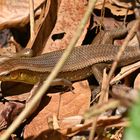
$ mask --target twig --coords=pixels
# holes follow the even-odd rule
[[[97,120],[98,116],[95,117],[94,116],[92,122],[93,120],[92,125],[90,132],[89,139],[89,140],[93,140],[95,133],[95,129],[97,124]]]
[[[105,104],[100,107],[98,107],[102,104],[99,102],[97,106],[95,106],[91,107],[89,112],[84,116],[86,120],[87,119],[93,117],[93,120],[91,129],[89,137],[89,140],[93,140],[95,132],[96,125],[97,125],[98,116],[102,113],[109,109],[112,109],[117,107],[118,105],[119,107],[120,102],[116,100],[111,100],[109,101]]]
[[[136,6],[138,5],[137,0],[135,0],[131,2],[132,4],[135,15],[135,17],[136,19],[140,19],[140,9]],[[140,45],[140,31],[138,29],[136,36],[137,34],[137,38]]]
[[[104,89],[104,88],[106,81],[107,76],[106,71],[106,69],[104,69],[103,76],[102,84],[101,90],[100,94],[99,92],[100,96],[98,104],[99,106],[102,102],[106,102],[106,98],[108,101],[107,93],[103,94],[105,93],[101,91],[104,91],[102,89]],[[94,115],[92,125],[89,137],[89,140],[93,140],[95,132],[97,122],[98,116],[99,115],[95,116]],[[93,111],[91,108],[91,113],[94,112],[94,108]]]
[[[103,73],[103,77],[101,90],[100,94],[99,92],[100,96],[98,104],[101,104],[108,101],[108,91],[104,92],[104,88],[106,87],[107,76],[106,69],[104,69]]]
[[[124,122],[126,127],[127,126],[131,123],[129,121],[123,118],[122,120],[121,116],[115,116],[105,117],[101,116],[103,117],[99,117],[97,121],[97,126],[95,127],[100,128],[105,126],[106,128],[110,125],[114,125],[114,126],[121,122]],[[74,126],[70,128],[67,128],[66,130],[66,128],[58,130],[61,134],[66,135],[71,137],[72,136],[79,132],[83,131],[91,127],[92,125],[92,121],[90,120],[86,123],[80,125],[82,126]]]
[[[35,34],[35,30],[34,32],[35,26],[34,22],[35,24],[34,17],[34,1],[33,0],[29,0],[29,6],[30,20],[30,40],[33,41]]]
[[[118,100],[109,100],[108,102],[104,102],[101,106],[101,104],[97,104],[97,105],[91,107],[88,111],[88,113],[87,111],[84,115],[84,119],[86,120],[99,115],[104,112],[110,109],[113,109],[119,106],[120,105],[120,101]]]
[[[76,44],[79,38],[82,33],[87,22],[89,17],[91,14],[97,0],[89,0],[88,9],[87,9],[83,18],[77,30],[75,35],[74,35],[67,48],[64,52],[58,63],[57,63],[55,67],[52,71],[50,75],[48,76],[47,80],[44,81],[44,83],[33,98],[30,100],[28,108],[25,108],[13,122],[6,131],[2,134],[0,138],[1,140],[5,140],[9,138],[10,134],[12,134],[21,123],[25,120],[28,115],[28,114],[34,107],[38,101],[39,100],[40,100],[45,93],[45,92],[49,87],[54,78],[55,78],[64,64],[68,57],[72,51],[72,50]]]

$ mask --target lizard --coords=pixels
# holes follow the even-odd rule
[[[93,45],[89,45],[85,46],[75,47],[68,60],[63,67],[57,77],[58,78],[63,78],[73,82],[78,81],[85,79],[93,74],[92,69],[95,64],[105,64],[105,67],[110,67],[120,47],[108,44],[101,45],[95,44]],[[15,81],[27,83],[34,84],[41,80],[46,80],[43,78],[45,78],[49,75],[53,68],[60,58],[64,50],[59,50],[53,52],[47,53],[39,56],[33,57],[12,58],[0,64],[0,80],[3,81]],[[126,50],[125,50],[123,55],[120,60],[118,67],[124,66],[135,62],[140,60],[140,51],[138,46],[127,46]]]
[[[122,36],[127,33],[127,29],[124,28],[124,30],[120,29],[121,30],[117,30],[106,32],[104,39],[97,35],[97,36],[94,40],[91,45],[84,45],[77,47],[75,47],[66,63],[65,64],[58,75],[57,78],[62,80],[54,81],[54,85],[64,84],[65,82],[69,85],[69,81],[73,82],[78,81],[85,79],[93,74],[97,78],[98,78],[97,74],[95,71],[94,67],[97,65],[102,65],[102,68],[108,67],[109,68],[114,60],[115,57],[119,49],[119,46],[115,46],[111,44],[112,40],[115,38]],[[9,59],[4,62],[0,64],[0,80],[3,81],[11,81],[22,82],[26,83],[33,84],[37,83],[38,81],[42,81],[46,79],[46,78],[50,73],[55,65],[57,63],[61,56],[64,51],[64,49],[60,50],[59,50],[40,55],[41,56],[29,57],[16,57],[14,56],[13,58]],[[140,51],[138,46],[128,46],[124,52],[124,53],[120,60],[118,67],[124,66],[135,62],[140,60]],[[99,38],[103,40],[99,42]]]
[[[106,67],[110,67],[119,49],[119,46],[116,46],[112,45],[113,39],[118,38],[127,34],[127,29],[125,28],[119,29],[117,29],[105,32],[99,32],[100,34],[96,36],[91,45],[84,45],[77,47],[75,47],[66,63],[65,64],[58,75],[57,78],[52,85],[61,85],[65,84],[69,86],[71,85],[71,82],[79,81],[87,78],[93,74],[99,83],[100,83],[101,79],[100,73],[97,69],[97,67],[101,65],[102,69]],[[27,55],[28,53],[27,51],[22,51],[24,52],[22,58],[22,53],[18,53],[16,58],[16,55],[14,55],[9,59],[0,64],[0,80],[3,81],[11,81],[22,82],[31,84],[35,84],[39,81],[41,81],[45,80],[48,75],[49,75],[53,68],[60,58],[62,54],[64,51],[64,49],[56,51],[55,51],[40,55],[40,56],[31,57]],[[124,55],[122,56],[119,64],[118,67],[124,66],[135,62],[140,60],[140,51],[138,46],[128,46],[124,52]]]

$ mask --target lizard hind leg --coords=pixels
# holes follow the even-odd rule
[[[92,72],[99,85],[103,84],[102,83],[103,77],[103,71],[105,67],[106,69],[107,65],[108,64],[102,63],[98,64],[94,64],[91,68],[92,68]]]

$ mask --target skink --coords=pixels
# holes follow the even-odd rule
[[[96,64],[100,64],[105,63],[107,67],[110,67],[120,47],[107,44],[102,45],[96,44],[93,45],[89,45],[85,46],[75,47],[72,53],[61,70],[57,77],[58,78],[63,78],[68,80],[72,82],[77,81],[84,79],[85,79],[93,74],[92,67],[96,65]],[[0,64],[0,80],[3,81],[13,81],[34,84],[41,80],[44,80],[49,75],[53,68],[60,58],[64,50],[59,50],[52,52],[48,53],[38,56],[34,57],[18,58],[13,58],[4,62],[4,63]],[[135,62],[140,60],[140,51],[138,46],[127,46],[120,60],[118,67],[127,65]]]

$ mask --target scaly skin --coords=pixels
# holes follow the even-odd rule
[[[67,61],[64,66],[61,70],[57,78],[63,78],[73,82],[85,79],[93,74],[92,71],[92,67],[96,64],[100,64],[104,63],[108,65],[109,67],[112,63],[119,49],[119,47],[118,46],[108,45],[107,44],[103,45],[94,44],[94,45],[83,46],[75,48]],[[19,58],[15,58],[8,60],[0,65],[0,80],[3,81],[19,81],[21,82],[33,84],[40,80],[44,80],[50,73],[60,58],[64,50],[58,50],[60,51],[56,51],[48,53],[35,57]],[[123,55],[120,60],[120,62],[118,66],[124,66],[135,62],[140,60],[140,51],[138,46],[127,46],[126,50],[125,50]]]

